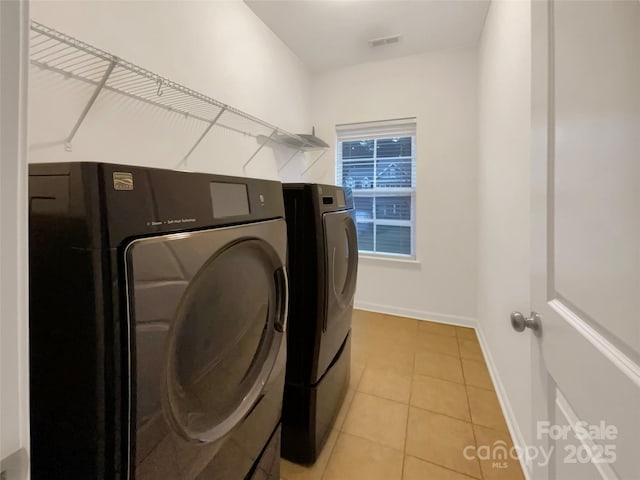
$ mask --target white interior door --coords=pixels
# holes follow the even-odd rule
[[[541,330],[534,336],[534,434],[544,452],[554,451],[547,465],[539,452],[532,462],[534,477],[562,480],[615,479],[640,480],[640,4],[637,0],[555,1],[532,1],[533,93],[533,216],[532,305],[541,317]]]

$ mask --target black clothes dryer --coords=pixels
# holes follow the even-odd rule
[[[30,359],[32,479],[238,480],[279,479],[280,421],[286,359],[285,325],[287,304],[286,255],[286,231],[281,183],[277,182],[108,164],[72,163],[30,165]]]
[[[357,235],[354,218],[355,213],[350,189],[330,185],[308,184],[283,184],[289,248],[288,265],[290,283],[288,347],[288,356],[283,411],[282,455],[293,462],[310,464],[315,461],[327,438],[348,389],[350,370],[350,333],[358,260]]]

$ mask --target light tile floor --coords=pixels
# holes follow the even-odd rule
[[[281,476],[283,480],[471,480],[524,480],[518,461],[509,459],[506,463],[464,458],[464,447],[499,444],[511,449],[512,443],[475,332],[471,329],[355,310],[353,322],[351,382],[346,398],[330,436],[319,458],[313,466],[305,467],[281,460]]]

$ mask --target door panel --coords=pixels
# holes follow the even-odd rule
[[[551,466],[552,478],[561,479],[600,480],[603,476],[599,470],[605,468],[610,470],[609,465],[604,463],[600,464],[596,464],[586,461],[588,457],[589,452],[598,450],[598,446],[592,442],[582,441],[572,436],[568,436],[558,440],[555,445],[559,454],[553,456]],[[563,428],[570,428],[578,420],[566,403],[558,390],[553,411],[554,415],[553,420],[553,424]],[[607,454],[603,451],[603,457]]]
[[[548,466],[533,460],[534,478],[557,479],[591,478],[636,479],[640,473],[640,408],[640,323],[637,316],[640,303],[640,175],[638,160],[640,145],[640,2],[589,1],[532,2],[533,63],[532,92],[532,166],[532,304],[542,317],[542,329],[533,337],[534,345],[534,434],[539,447],[555,453]],[[553,436],[545,430],[542,421],[554,428],[572,426],[565,434]],[[594,426],[593,438],[581,434],[584,428]]]
[[[286,313],[286,282],[282,282],[286,252],[286,229],[284,221],[271,221],[256,224],[135,240],[126,249],[127,275],[131,305],[130,320],[133,331],[133,379],[136,450],[135,460],[138,476],[153,478],[158,469],[180,479],[195,478],[219,455],[226,456],[238,440],[234,431],[263,398],[263,392],[282,349],[282,329]],[[228,466],[238,475],[255,459],[275,426],[274,422],[263,435],[240,445],[240,455]],[[270,405],[270,401],[261,403],[261,409],[274,409],[267,417],[280,417],[279,404]]]
[[[640,189],[637,184],[640,179],[640,5],[638,1],[554,2],[555,39],[555,152],[553,197],[554,293],[580,312],[580,318],[592,324],[617,343],[623,343],[640,354],[640,323],[629,321],[628,315],[640,308],[640,255]]]

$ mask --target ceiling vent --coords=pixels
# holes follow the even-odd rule
[[[401,35],[398,34],[390,36],[384,37],[368,40],[370,47],[377,47],[385,45],[394,44],[399,42],[401,38]]]

